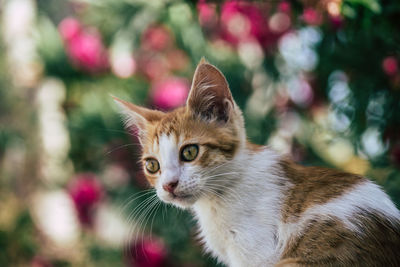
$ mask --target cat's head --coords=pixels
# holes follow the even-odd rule
[[[232,171],[229,166],[246,142],[244,124],[241,112],[233,99],[227,82],[223,74],[214,66],[202,60],[197,67],[194,75],[190,92],[185,106],[166,113],[137,106],[119,99],[114,99],[121,105],[127,128],[134,126],[138,129],[138,137],[143,148],[142,159],[144,172],[150,184],[155,187],[158,197],[165,202],[171,203],[181,207],[189,207],[200,198],[215,196],[226,190],[228,184],[227,177]]]

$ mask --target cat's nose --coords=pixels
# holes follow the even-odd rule
[[[163,189],[168,192],[172,194],[173,194],[173,193],[177,186],[178,185],[178,181],[175,181],[173,182],[166,183],[163,185]]]

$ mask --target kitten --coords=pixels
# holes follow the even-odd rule
[[[142,159],[145,174],[150,184],[155,187],[158,197],[163,201],[192,211],[197,218],[201,236],[205,242],[206,250],[229,266],[400,266],[400,212],[385,193],[375,184],[364,177],[326,168],[300,166],[265,147],[252,144],[247,141],[242,113],[234,101],[225,78],[216,67],[202,60],[197,67],[186,106],[167,113],[146,109],[116,98],[122,108],[127,127],[136,126],[143,149]]]

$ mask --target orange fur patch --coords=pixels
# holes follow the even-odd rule
[[[248,141],[246,143],[246,148],[252,153],[256,153],[260,152],[266,148],[265,146],[252,143]]]
[[[362,176],[356,175],[332,169],[319,167],[307,167],[295,164],[295,163],[287,159],[283,159],[279,163],[285,177],[287,177],[294,186],[288,192],[283,205],[283,221],[287,221],[296,220],[305,210],[314,205],[327,203],[330,200],[343,194],[358,184],[365,180]]]
[[[315,220],[311,221],[304,233],[291,242],[286,248],[281,259],[283,260],[276,266],[400,266],[400,225],[398,222],[393,226],[391,222],[382,215],[366,211],[360,211],[360,213],[355,215],[353,220],[359,224],[363,229],[361,233],[355,233],[346,228],[340,220],[335,218],[320,220]]]

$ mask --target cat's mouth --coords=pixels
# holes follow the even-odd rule
[[[185,208],[190,206],[196,202],[197,198],[192,194],[187,194],[171,193],[167,194],[169,195],[164,196],[163,200],[168,203],[168,202],[174,204],[178,206],[178,207]]]
[[[189,194],[179,194],[171,193],[170,195],[173,200],[182,200],[189,199],[193,197],[193,195]]]

